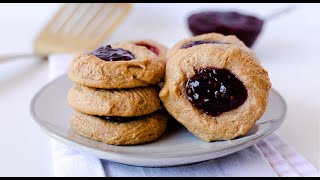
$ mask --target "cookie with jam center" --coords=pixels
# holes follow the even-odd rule
[[[156,111],[160,108],[160,100],[158,96],[158,90],[154,87],[144,87],[132,88],[123,90],[119,89],[110,90],[104,89],[100,89],[88,87],[79,84],[75,84],[69,91],[67,99],[70,106],[74,109],[85,114],[105,116],[139,116],[149,114]]]
[[[216,33],[207,33],[209,34],[204,34],[185,39],[183,39],[176,43],[173,47],[169,49],[167,53],[168,59],[172,56],[178,51],[182,49],[188,49],[199,45],[208,44],[221,44],[219,45],[227,44],[231,44],[239,46],[245,49],[249,49],[242,41],[235,36],[234,35],[230,35],[226,36],[222,34]]]
[[[226,44],[222,45],[216,44],[200,44],[192,47],[177,51],[175,55],[170,57],[166,66],[166,72],[165,83],[159,95],[162,102],[167,111],[178,121],[188,129],[194,135],[207,142],[219,140],[229,140],[245,134],[265,112],[269,93],[271,86],[268,73],[258,62],[255,55],[250,51],[245,49],[238,45]]]
[[[167,61],[166,56],[166,54],[168,49],[162,44],[154,40],[146,39],[142,39],[140,40],[130,41],[130,43],[132,43],[136,45],[144,47],[151,51],[156,55],[158,56],[161,63],[165,66]]]
[[[93,140],[102,142],[107,144],[116,145],[132,145],[145,143],[155,141],[162,135],[165,130],[167,122],[167,117],[159,111],[145,116],[125,118],[121,117],[105,117],[88,115],[77,111],[74,111],[71,118],[71,126],[73,130],[82,136]]]
[[[71,62],[68,69],[68,77],[73,81],[79,84],[95,88],[114,89],[131,88],[152,85],[157,84],[163,80],[164,76],[164,66],[159,61],[157,56],[152,52],[144,47],[135,45],[131,43],[119,43],[114,45],[101,47],[91,52],[76,55]]]

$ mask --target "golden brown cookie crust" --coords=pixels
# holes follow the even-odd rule
[[[69,91],[68,96],[68,102],[71,107],[76,110],[83,113],[91,115],[108,116],[122,116],[126,117],[135,116],[139,116],[149,114],[158,110],[160,106],[160,100],[158,96],[158,92],[155,88],[151,87],[136,88],[121,90],[113,90],[99,89],[87,87],[79,84],[75,84]]]
[[[182,124],[192,133],[204,141],[227,140],[243,135],[249,130],[262,115],[265,111],[270,87],[271,87],[267,71],[257,63],[255,55],[235,45],[222,45],[202,44],[204,45],[195,46],[191,48],[179,50],[175,55],[170,57],[166,67],[166,71],[165,84],[163,88],[160,92],[160,98],[168,112],[178,121]],[[210,116],[197,109],[188,101],[185,88],[186,80],[195,74],[194,70],[202,67],[208,67],[225,68],[232,72],[243,84],[246,87],[248,95],[247,100],[239,107],[215,117]]]
[[[154,113],[147,116],[139,120],[123,123],[115,123],[104,120],[94,116],[88,115],[75,111],[74,112],[71,118],[71,126],[76,132],[82,136],[98,141],[108,144],[117,145],[129,145],[140,144],[154,141],[160,137],[163,133],[166,127],[167,122],[167,118],[159,112]]]
[[[157,84],[163,80],[165,70],[163,65],[159,61],[157,56],[153,53],[148,50],[144,47],[139,46],[129,43],[119,43],[111,47],[116,48],[121,48],[130,51],[135,57],[135,59],[128,61],[113,61],[113,62],[101,60],[101,59],[93,55],[87,54],[80,54],[74,57],[69,66],[68,71],[68,75],[71,80],[77,83],[87,86],[96,88],[115,89],[130,88],[143,86],[147,86],[151,84]]]
[[[148,39],[144,39],[140,40],[130,41],[130,43],[137,44],[147,44],[152,46],[156,48],[157,48],[157,49],[159,53],[157,56],[158,56],[161,63],[165,66],[167,61],[166,55],[167,53],[167,49],[168,51],[167,47],[166,47],[162,44],[154,40]],[[145,48],[147,49],[146,46]]]
[[[194,41],[201,41],[199,40],[206,41],[216,41],[223,42],[239,46],[244,48],[249,49],[242,41],[235,36],[233,35],[228,35],[226,36],[222,34],[216,33],[206,33],[208,34],[204,34],[181,40],[175,44],[172,48],[168,50],[167,55],[168,60],[171,56],[172,56],[178,51],[180,50],[183,45],[190,43]]]

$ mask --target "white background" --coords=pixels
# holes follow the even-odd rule
[[[286,120],[278,132],[293,146],[315,165],[320,168],[319,138],[320,102],[319,90],[320,86],[320,59],[319,55],[320,49],[320,22],[320,4],[297,4],[296,11],[265,23],[264,30],[253,48],[263,65],[268,70],[274,88],[278,90],[286,99],[288,106],[288,112]],[[53,176],[49,139],[32,120],[29,111],[29,104],[32,97],[47,81],[47,62],[39,59],[20,59],[4,64],[0,64],[0,176]],[[105,43],[111,43],[117,41],[144,38],[150,38],[160,41],[169,47],[179,40],[190,36],[186,23],[187,16],[194,11],[208,9],[234,9],[264,17],[287,4],[135,4],[129,16]],[[0,4],[0,54],[19,52],[32,52],[32,41],[40,29],[57,9],[61,4]]]

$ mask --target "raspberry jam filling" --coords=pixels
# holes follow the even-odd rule
[[[101,119],[105,120],[109,122],[116,123],[125,123],[137,120],[142,118],[141,116],[129,117],[113,116],[94,116],[97,117]]]
[[[220,69],[211,67],[209,68],[202,68],[195,70],[196,74],[192,77],[188,79],[185,86],[188,99],[192,104],[195,107],[208,115],[215,117],[225,112],[235,109],[243,104],[247,98],[247,91],[242,82],[238,79],[229,70],[225,69]]]
[[[106,61],[126,61],[131,60],[135,58],[133,54],[130,52],[126,50],[119,48],[113,48],[109,45],[103,47],[101,47],[91,52],[90,54],[94,55],[99,58]]]
[[[184,49],[199,45],[204,44],[226,44],[228,43],[217,41],[204,41],[198,40],[200,41],[194,41],[186,44],[181,47],[181,49]]]
[[[141,42],[139,43],[134,43],[139,46],[143,46],[150,50],[151,51],[158,56],[160,52],[159,52],[158,48],[155,47],[151,45],[146,43]]]

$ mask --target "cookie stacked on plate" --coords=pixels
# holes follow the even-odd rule
[[[163,64],[164,60],[160,53],[166,50],[164,47],[147,40],[142,41],[119,43],[112,45],[103,46],[91,52],[75,56],[69,66],[68,73],[69,78],[74,82],[74,86],[70,90],[68,94],[68,103],[74,110],[71,120],[71,125],[74,130],[82,136],[109,144],[118,145],[126,145],[139,144],[154,141],[164,132],[167,122],[167,118],[160,110],[159,88],[158,84],[163,80],[165,68]]]

